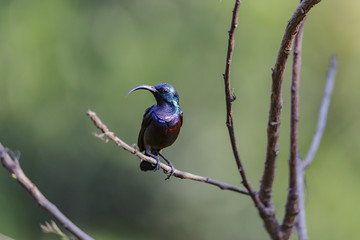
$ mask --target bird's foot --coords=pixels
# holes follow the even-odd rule
[[[174,168],[171,162],[161,153],[158,154],[166,161],[168,165],[171,169],[170,173],[169,173],[165,179],[166,180],[170,179],[170,178],[174,173]],[[164,170],[163,170],[166,175],[168,172]]]
[[[171,167],[171,171],[170,172],[165,179],[166,180],[170,179],[170,178],[174,173],[174,168],[172,164],[170,162],[169,167]],[[166,175],[168,172],[164,170],[163,171]]]
[[[160,169],[160,163],[159,159],[155,159],[157,160],[157,163],[156,164],[152,164],[152,166],[155,168],[153,170],[154,172]]]
[[[151,162],[151,169],[146,169],[149,170],[153,170],[154,172],[160,169],[160,162],[159,157],[153,154],[152,154],[150,150],[146,150],[145,153],[145,155],[149,156],[155,159],[156,160],[156,164],[152,164]]]

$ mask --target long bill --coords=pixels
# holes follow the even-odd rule
[[[137,86],[131,89],[127,94],[127,96],[131,93],[137,90],[142,89],[148,90],[154,93],[157,92],[157,91],[154,86],[146,85],[141,85]]]

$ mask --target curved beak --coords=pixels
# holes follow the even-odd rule
[[[148,85],[141,85],[137,86],[131,89],[127,94],[127,96],[131,93],[137,90],[142,89],[148,90],[152,92],[153,93],[157,92],[157,89],[156,91],[155,87]]]

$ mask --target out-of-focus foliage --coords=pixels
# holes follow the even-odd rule
[[[126,98],[127,91],[135,85],[169,82],[178,89],[185,120],[178,142],[164,152],[177,168],[212,177],[235,184],[240,184],[227,135],[223,84],[221,75],[224,71],[227,39],[233,1],[168,1],[162,0],[140,1],[73,1],[67,0],[33,1],[1,0],[0,5],[0,142],[13,150],[21,150],[21,166],[42,192],[81,228],[97,239],[266,239],[267,235],[249,197],[219,190],[210,186],[174,178],[165,182],[161,171],[154,173],[140,173],[137,158],[110,143],[106,144],[91,135],[96,129],[85,115],[87,109],[94,110],[115,133],[129,143],[136,143],[143,111],[155,101],[149,93],[140,91]],[[359,134],[360,72],[360,4],[357,0],[341,1],[324,0],[310,13],[305,26],[301,91],[300,146],[302,157],[306,154],[315,128],[330,55],[337,54],[339,67],[326,130],[318,153],[307,173],[307,213],[309,234],[312,239],[354,239],[358,237],[360,188]],[[299,1],[243,1],[240,11],[232,69],[232,83],[238,99],[233,104],[235,125],[240,152],[252,184],[257,189],[262,171],[266,144],[266,130],[271,84],[270,69],[274,64],[284,29]],[[16,239],[57,239],[56,236],[42,233],[39,224],[51,219],[4,170],[0,168],[0,232]],[[274,198],[278,216],[282,216],[286,194],[289,127],[290,58],[284,84],[284,105],[282,119],[280,154],[278,161]]]

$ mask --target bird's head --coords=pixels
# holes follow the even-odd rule
[[[128,95],[132,92],[137,90],[142,89],[148,90],[153,93],[154,97],[156,98],[157,104],[157,105],[168,104],[172,106],[177,107],[179,106],[179,97],[177,92],[175,88],[171,85],[167,83],[161,83],[153,86],[147,85],[140,85],[133,88],[129,91],[127,95]]]

